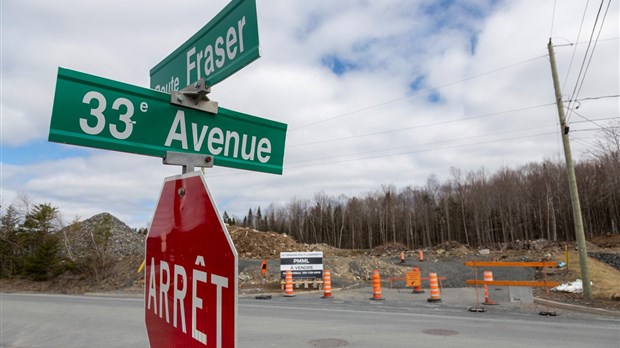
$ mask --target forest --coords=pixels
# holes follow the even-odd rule
[[[285,233],[304,243],[323,243],[340,248],[365,249],[388,243],[401,243],[410,248],[416,249],[453,241],[473,247],[499,247],[504,243],[532,240],[542,238],[553,241],[574,241],[575,237],[572,209],[565,162],[563,158],[556,161],[546,160],[541,163],[529,163],[518,168],[503,168],[491,174],[485,169],[464,173],[459,168],[450,168],[450,178],[442,183],[434,176],[429,177],[423,185],[398,188],[393,185],[383,185],[374,191],[358,196],[332,196],[321,192],[315,194],[313,199],[291,199],[285,206],[270,204],[266,209],[252,208],[241,220],[224,215],[225,222],[266,231]],[[575,168],[586,237],[618,233],[620,220],[620,128],[618,124],[602,129],[600,135],[590,148],[587,158],[575,164]]]
[[[386,184],[361,196],[333,196],[317,192],[312,200],[292,198],[286,205],[251,209],[242,220],[223,213],[225,223],[288,234],[301,243],[323,243],[340,248],[357,249],[370,249],[386,243],[402,243],[412,250],[454,241],[473,247],[499,248],[506,243],[543,238],[552,241],[574,241],[575,235],[565,162],[546,160],[541,163],[530,163],[518,168],[503,168],[491,174],[485,169],[464,173],[459,168],[450,168],[450,178],[442,183],[434,176],[429,177],[423,186],[408,186],[401,188]],[[109,249],[114,220],[107,215],[94,226],[85,226],[83,221],[64,222],[57,208],[50,203],[35,203],[25,194],[20,194],[17,204],[1,207],[0,222],[0,278],[23,277],[40,280],[53,278],[68,271],[98,279],[105,278],[113,258]],[[620,122],[614,126],[604,128],[591,148],[587,159],[576,163],[575,168],[586,237],[619,233],[620,213]],[[143,236],[147,229],[134,230],[135,234]]]

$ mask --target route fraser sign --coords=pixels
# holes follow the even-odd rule
[[[260,57],[259,41],[256,8],[256,0],[236,0],[231,2],[201,29],[150,71],[151,83],[151,88],[168,93],[172,91],[181,89],[197,81],[202,78],[206,79],[208,86],[213,86]]]
[[[204,178],[199,171],[165,178],[157,207],[146,240],[145,307],[145,319],[150,346],[154,348],[165,347],[234,347],[236,343],[237,291],[238,255],[224,223],[221,218]]]
[[[287,125],[277,122],[221,108],[215,116],[201,111],[170,104],[170,94],[130,85],[59,67],[49,137],[50,141],[159,157],[164,157],[167,151],[210,155],[214,156],[214,165],[278,174],[282,174],[282,168]]]

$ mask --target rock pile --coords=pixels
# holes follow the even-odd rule
[[[406,246],[400,243],[388,243],[376,247],[372,249],[371,254],[374,256],[395,256],[400,254],[400,252],[404,252],[408,250]]]
[[[517,240],[513,242],[507,243],[501,243],[500,248],[502,251],[507,250],[530,250],[539,251],[553,247],[557,247],[561,245],[557,242],[554,242],[541,238],[536,240]]]
[[[67,248],[66,252],[71,252],[73,257],[81,258],[90,254],[104,252],[112,256],[117,257],[136,255],[144,255],[145,249],[144,242],[145,236],[140,234],[115,217],[108,213],[101,213],[90,218],[64,228],[61,232],[65,239]]]
[[[280,257],[280,252],[285,251],[293,252],[296,251],[314,251],[311,245],[305,244],[299,244],[292,238],[284,234],[272,232],[263,232],[248,228],[244,228],[235,226],[229,226],[228,229],[236,248],[240,258],[267,259],[275,259]]]

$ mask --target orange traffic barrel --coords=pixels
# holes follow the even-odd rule
[[[422,250],[419,250],[419,261],[422,262],[424,261],[424,255]]]
[[[373,284],[373,296],[370,300],[385,300],[382,296],[381,285],[380,275],[379,270],[375,269],[373,272],[372,280]]]
[[[488,285],[484,283],[484,295],[485,299],[483,304],[488,305],[497,305],[498,303],[489,299],[489,294]],[[493,276],[492,271],[484,271],[484,281],[493,281]]]
[[[288,269],[285,273],[285,292],[284,297],[293,297],[295,296],[293,292],[293,281],[292,272]]]
[[[323,275],[324,287],[324,294],[321,298],[332,298],[331,276],[331,274],[330,270],[325,270]]]
[[[430,295],[431,297],[426,301],[431,302],[441,302],[439,286],[438,285],[438,280],[437,273],[433,272],[432,271],[429,275],[430,289]]]

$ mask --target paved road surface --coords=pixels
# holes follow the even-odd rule
[[[617,347],[620,340],[620,320],[593,318],[546,318],[531,314],[498,312],[476,315],[463,310],[423,308],[415,311],[400,307],[391,307],[389,302],[360,305],[356,302],[305,299],[301,297],[291,300],[275,296],[273,300],[261,301],[243,297],[239,300],[238,347],[337,347],[336,343],[344,344],[348,347],[503,347],[543,346],[574,347]],[[143,300],[136,298],[46,295],[0,294],[0,347],[149,347],[143,322]]]

